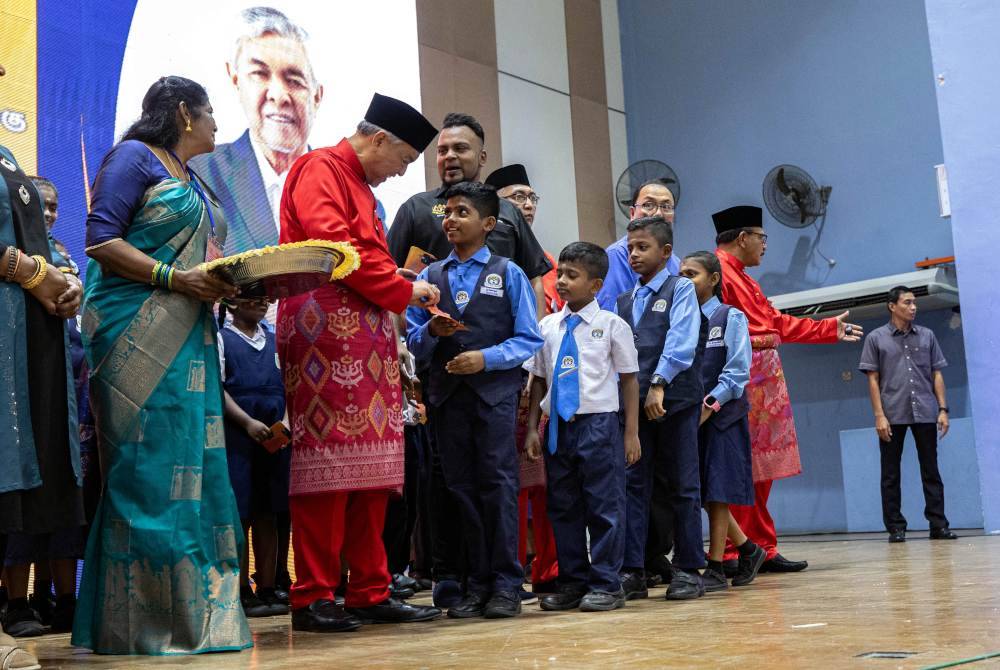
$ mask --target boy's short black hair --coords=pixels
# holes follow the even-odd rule
[[[889,290],[887,297],[887,302],[895,304],[899,301],[903,294],[908,293],[913,293],[912,289],[904,285],[898,285]]]
[[[482,143],[485,143],[485,134],[482,125],[472,116],[468,114],[459,112],[449,112],[444,118],[442,124],[442,130],[447,128],[458,127],[469,127]]]
[[[445,200],[458,196],[468,199],[481,217],[499,217],[499,199],[494,187],[479,182],[465,181],[451,186],[444,194]]]
[[[650,217],[642,217],[631,221],[628,225],[627,232],[632,232],[642,230],[646,231],[657,240],[658,244],[662,246],[669,244],[673,245],[673,231],[672,224],[668,222],[661,216],[652,216]]]
[[[591,279],[606,279],[609,264],[607,254],[603,248],[593,243],[582,241],[577,241],[566,246],[559,254],[558,262],[568,262],[575,263],[583,267]]]

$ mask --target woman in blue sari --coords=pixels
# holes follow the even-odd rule
[[[214,150],[215,124],[206,92],[198,83],[179,77],[164,77],[153,84],[142,101],[142,115],[105,158],[94,185],[91,211],[87,220],[87,253],[90,258],[85,288],[82,331],[90,374],[90,392],[105,484],[88,542],[72,643],[107,654],[179,654],[244,649],[252,644],[240,601],[238,568],[242,530],[228,475],[223,433],[223,403],[212,301],[236,295],[236,288],[207,274],[198,266],[220,249],[225,225],[216,201],[187,167],[188,158]]]

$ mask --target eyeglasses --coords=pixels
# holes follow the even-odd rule
[[[743,231],[749,235],[754,235],[760,238],[761,242],[765,245],[769,236],[765,233],[760,233],[753,231]]]
[[[662,203],[658,203],[651,201],[647,201],[639,205],[639,209],[646,215],[654,215],[659,209],[666,214],[674,212],[675,208],[673,203],[666,202]]]
[[[507,199],[519,204],[523,204],[527,201],[530,200],[532,204],[537,205],[541,197],[534,192],[530,193],[517,192],[510,195]]]

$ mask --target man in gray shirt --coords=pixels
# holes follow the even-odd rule
[[[912,432],[916,445],[925,499],[925,516],[930,523],[930,539],[956,539],[944,514],[944,492],[937,462],[937,439],[948,433],[949,421],[942,370],[947,364],[932,330],[914,324],[917,308],[914,293],[903,285],[890,290],[888,296],[889,323],[871,332],[865,340],[859,368],[868,375],[870,396],[881,450],[881,491],[884,522],[891,542],[905,542],[906,520],[901,513],[900,464],[907,427]]]

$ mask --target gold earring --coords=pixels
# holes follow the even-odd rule
[[[184,129],[188,132],[191,132],[192,130],[191,122],[189,118],[186,123],[186,129]]]

